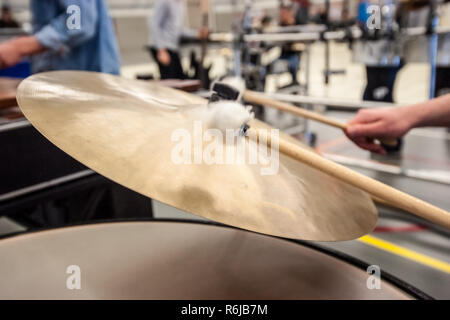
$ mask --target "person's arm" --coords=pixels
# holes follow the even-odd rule
[[[55,18],[35,34],[40,43],[46,48],[53,51],[60,51],[69,48],[75,47],[80,45],[92,38],[96,33],[98,21],[98,14],[96,1],[88,0],[59,0],[59,5],[63,8],[67,8],[72,5],[77,5],[80,9],[80,28],[69,28],[67,25],[69,14],[65,11]]]
[[[164,39],[165,30],[164,29],[170,16],[170,4],[163,0],[158,0],[155,4],[153,16],[151,18],[151,23],[150,23],[153,47],[154,46],[157,50],[166,48],[166,45]]]
[[[365,109],[358,112],[357,116],[348,122],[348,128],[346,131],[347,136],[360,147],[369,151],[384,154],[386,153],[385,149],[375,142],[374,138],[398,138],[404,136],[410,129],[418,127],[439,126],[450,127],[450,93],[441,97],[425,102],[410,106],[401,107],[370,109]]]
[[[16,64],[25,57],[48,50],[57,52],[69,49],[77,46],[92,38],[95,34],[98,20],[98,14],[95,1],[77,0],[59,0],[60,6],[67,9],[70,5],[78,5],[80,9],[80,28],[70,29],[67,26],[67,20],[69,16],[68,12],[63,12],[40,30],[35,35],[15,38],[0,45],[0,67],[5,68]]]
[[[412,127],[450,127],[450,94],[447,94],[424,103],[418,104],[410,107],[411,113],[412,113],[411,117]]]
[[[157,57],[158,61],[164,65],[169,65],[171,59],[169,54],[167,50],[167,45],[164,38],[165,36],[165,32],[164,28],[170,15],[170,4],[163,0],[160,0],[155,3],[154,13],[150,23],[153,46],[157,49]]]
[[[25,37],[21,37],[8,41],[4,43],[0,44],[0,68],[4,68],[9,67],[15,65],[21,61],[24,57],[28,56],[44,51],[45,49],[35,36],[27,36]]]

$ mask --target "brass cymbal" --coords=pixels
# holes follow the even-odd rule
[[[194,136],[196,115],[207,109],[207,101],[199,97],[149,82],[125,79],[120,77],[99,73],[75,71],[56,71],[33,75],[22,82],[18,89],[17,99],[22,111],[31,123],[49,140],[71,156],[92,169],[110,179],[137,192],[172,206],[215,221],[262,233],[289,238],[323,241],[333,241],[354,239],[370,232],[376,226],[377,212],[370,195],[280,153],[278,171],[271,175],[262,175],[263,163],[208,164],[203,162],[196,164],[178,164],[173,161],[173,151],[176,144],[173,140],[173,132],[181,128]],[[259,128],[271,128],[260,121],[252,120],[249,125]],[[280,134],[284,138],[303,146],[293,138]],[[236,145],[229,145],[225,148],[237,149]],[[207,146],[203,145],[200,152],[204,152]]]

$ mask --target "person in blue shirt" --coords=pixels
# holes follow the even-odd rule
[[[33,56],[32,63],[33,72],[38,72],[54,70],[83,70],[119,74],[120,66],[119,52],[112,22],[108,12],[107,6],[104,0],[31,0],[30,7],[32,14],[33,35],[15,38],[0,45],[0,68],[10,67],[18,63],[26,57]]]
[[[368,21],[370,17],[370,12],[369,14],[368,9],[370,5],[370,1],[365,0],[361,0],[358,5],[358,9],[357,22],[360,27],[365,28],[363,29],[367,28],[367,21]]]

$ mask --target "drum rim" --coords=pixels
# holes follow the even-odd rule
[[[212,221],[174,218],[146,218],[135,218],[105,219],[66,224],[66,225],[58,227],[50,227],[16,232],[4,235],[0,235],[0,241],[6,239],[37,233],[74,227],[86,226],[100,224],[128,223],[137,222],[172,222],[202,225],[207,225],[211,226],[228,228],[256,234],[266,237],[273,238],[301,245],[345,262],[359,269],[366,270],[370,264],[350,255],[331,248],[326,248],[314,243],[310,241],[285,238],[260,233]],[[415,299],[422,300],[434,300],[436,299],[426,293],[385,271],[381,272],[381,279],[401,290]]]

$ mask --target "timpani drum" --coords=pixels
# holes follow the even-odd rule
[[[351,262],[336,253],[317,248],[306,243],[267,236],[238,229],[209,223],[155,220],[148,221],[99,223],[21,234],[0,240],[0,299],[7,299],[404,299],[427,298],[426,295],[390,276],[381,280],[381,289],[368,290],[366,267],[359,262]],[[66,273],[69,266],[79,266],[79,289],[68,289],[67,282],[72,273]]]

